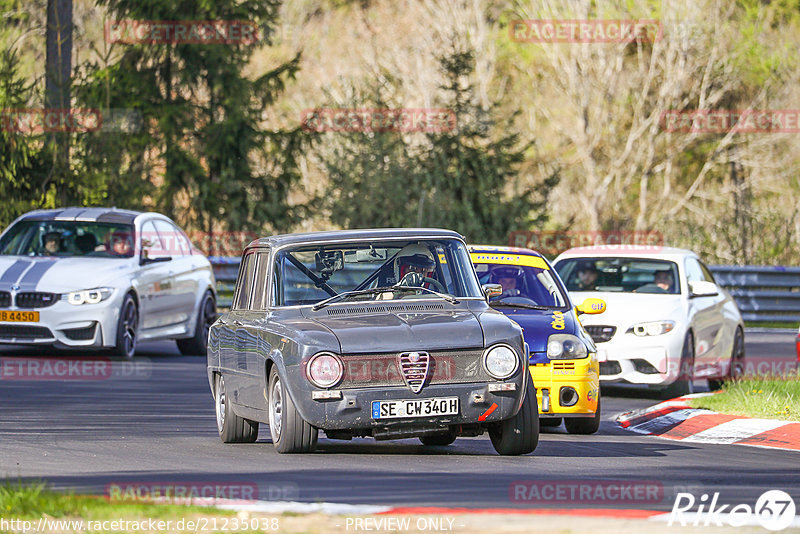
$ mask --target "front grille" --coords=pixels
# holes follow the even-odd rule
[[[11,304],[11,294],[8,292],[3,291],[1,292],[0,293],[0,307],[9,307]]]
[[[374,353],[372,354],[354,354],[342,356],[344,371],[341,388],[405,386],[406,384],[398,368],[398,353]],[[429,352],[429,358],[428,383],[433,384],[478,382],[492,380],[483,368],[481,361],[484,349],[467,349],[463,350],[439,351]]]
[[[95,334],[96,324],[92,324],[91,326],[87,327],[80,328],[66,329],[63,331],[67,338],[71,340],[77,341],[84,340],[92,340]]]
[[[621,367],[618,361],[608,361],[606,362],[600,362],[599,365],[600,375],[613,375],[621,373]]]
[[[20,339],[50,339],[54,337],[48,328],[39,326],[13,325],[4,324],[0,326],[0,338],[5,339],[9,339],[13,338]]]
[[[429,368],[430,358],[427,352],[410,352],[399,355],[399,361],[400,371],[410,389],[417,394],[422,388],[427,378]]]
[[[552,364],[552,369],[555,370],[574,370],[575,366],[574,362],[561,362],[553,361]]]
[[[59,300],[60,295],[52,293],[40,292],[23,292],[17,294],[15,298],[16,306],[19,308],[44,308],[52,305]]]
[[[600,343],[609,341],[612,338],[616,331],[616,327],[612,326],[598,325],[588,325],[583,327],[592,338],[595,343]]]

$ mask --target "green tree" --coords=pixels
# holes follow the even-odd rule
[[[106,109],[134,109],[142,115],[142,130],[135,135],[120,137],[117,142],[93,138],[86,164],[96,173],[119,172],[110,181],[109,195],[128,197],[132,190],[144,191],[151,188],[147,182],[155,183],[153,204],[184,224],[210,232],[220,228],[239,230],[285,229],[295,221],[295,213],[288,204],[288,191],[298,181],[297,158],[308,137],[299,128],[291,131],[268,131],[262,126],[267,110],[299,68],[299,56],[252,80],[243,73],[257,47],[269,44],[264,38],[277,20],[279,1],[263,0],[202,2],[191,0],[171,2],[130,0],[97,0],[108,9],[110,20],[165,21],[246,21],[261,29],[262,39],[257,43],[244,41],[215,44],[169,43],[114,44],[125,47],[119,60],[107,66],[93,64],[87,71],[86,101],[101,99]],[[108,164],[122,162],[121,173]]]

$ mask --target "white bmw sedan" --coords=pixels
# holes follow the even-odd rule
[[[118,356],[131,359],[140,340],[176,339],[181,353],[205,355],[209,326],[216,320],[215,278],[210,263],[170,219],[160,214],[101,208],[66,208],[30,212],[16,219],[0,236],[0,343],[53,346],[59,348],[110,349]]]
[[[646,385],[663,390],[668,397],[691,393],[694,378],[707,378],[712,389],[719,388],[724,380],[741,376],[744,371],[744,325],[739,311],[731,296],[721,287],[717,285],[711,272],[692,251],[661,246],[656,249],[597,246],[570,249],[555,258],[555,267],[575,301],[597,296],[607,303],[606,313],[596,316],[585,315],[581,318],[585,328],[597,343],[601,382],[623,382]]]

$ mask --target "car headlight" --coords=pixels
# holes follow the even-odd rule
[[[322,388],[330,388],[337,384],[341,379],[343,375],[343,365],[341,361],[334,353],[323,352],[315,355],[310,359],[307,365],[307,376],[310,382],[316,386]]]
[[[485,351],[483,359],[485,368],[488,374],[494,378],[499,379],[505,379],[511,376],[517,371],[519,358],[516,352],[508,345],[496,345]]]
[[[553,334],[548,337],[547,352],[548,359],[579,359],[588,357],[588,350],[585,343],[581,339],[574,335],[570,334]]]
[[[96,288],[92,289],[72,292],[66,294],[66,299],[69,303],[74,305],[91,304],[96,304],[110,297],[113,292],[113,288]]]
[[[627,331],[638,336],[655,336],[667,333],[673,330],[675,325],[675,321],[657,321],[653,322],[647,322],[636,324]]]

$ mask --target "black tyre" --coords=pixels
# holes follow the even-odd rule
[[[452,444],[456,439],[456,433],[451,431],[446,434],[426,436],[419,438],[422,444],[428,446],[446,446]]]
[[[224,379],[221,375],[217,375],[215,383],[215,391],[214,393],[218,431],[221,439],[225,443],[253,443],[257,440],[259,426],[258,422],[251,421],[235,414],[228,400]]]
[[[559,417],[539,417],[539,423],[540,427],[560,427],[563,418]]]
[[[207,352],[208,333],[211,325],[216,321],[217,315],[216,305],[212,291],[207,291],[200,302],[194,336],[190,338],[176,340],[179,351],[184,355],[194,355],[205,356]]]
[[[734,381],[743,377],[745,372],[745,360],[744,337],[741,327],[737,327],[734,339],[730,361],[730,367],[727,377],[716,379],[709,379],[709,387],[712,391],[721,389],[726,381]]]
[[[599,428],[601,417],[601,403],[599,398],[596,412],[594,417],[573,418],[565,418],[565,426],[568,433],[573,434],[580,434],[584,435],[593,434],[597,432]]]
[[[135,353],[136,347],[138,327],[138,309],[134,298],[129,292],[125,297],[122,304],[118,321],[117,331],[115,345],[111,352],[113,356],[128,360],[132,359]]]
[[[501,455],[518,455],[531,453],[537,448],[539,436],[539,421],[535,387],[532,380],[528,379],[524,400],[518,413],[509,419],[496,423],[488,429],[492,444],[497,452]]]
[[[676,380],[662,391],[662,396],[665,400],[693,393],[693,383],[694,373],[695,353],[694,340],[691,332],[687,332],[684,342],[681,356],[679,374]]]
[[[269,426],[273,444],[278,453],[306,453],[315,450],[318,438],[318,430],[302,419],[287,391],[284,387],[277,370],[274,366],[270,371],[268,395],[269,411]]]

